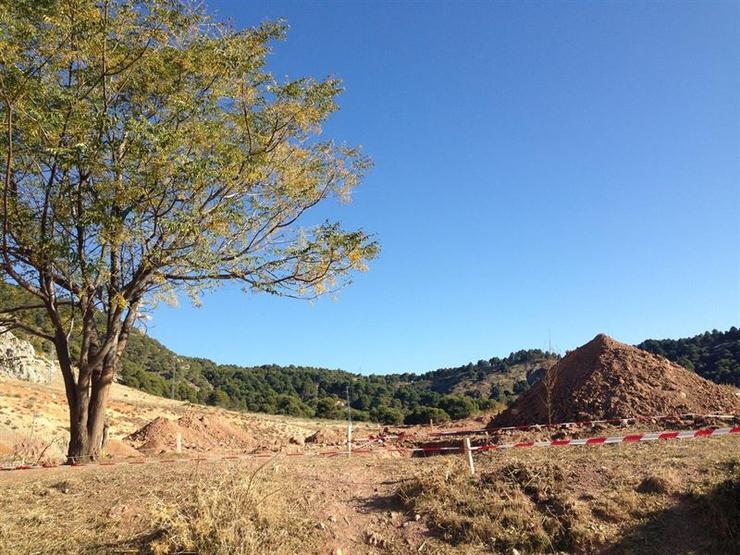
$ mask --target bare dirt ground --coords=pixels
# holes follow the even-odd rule
[[[228,451],[238,447],[242,450],[279,450],[302,443],[305,438],[319,431],[336,438],[346,437],[345,423],[230,411],[161,398],[118,384],[114,384],[108,406],[109,434],[111,455],[131,454],[126,445],[140,447],[142,443],[125,439],[156,419],[171,421],[183,419],[188,428],[198,440],[189,445],[186,436],[185,451]],[[14,461],[18,463],[55,462],[63,459],[68,428],[68,416],[63,387],[59,379],[50,386],[10,379],[0,379],[0,462]],[[206,441],[198,428],[203,428],[202,418],[220,424],[221,431],[231,426],[247,432],[238,445],[219,444],[219,440]],[[157,454],[162,451],[175,450],[175,433],[165,437],[161,434],[143,451],[147,454]],[[375,424],[356,423],[357,438],[380,432],[381,428]]]
[[[370,453],[332,456],[319,454],[343,450],[344,423],[231,412],[157,398],[117,385],[111,402],[112,442],[108,445],[114,466],[84,466],[0,472],[0,554],[120,553],[311,553],[322,554],[427,553],[442,554],[509,553],[668,553],[695,554],[740,552],[740,436],[731,436],[639,444],[516,449],[475,454],[476,474],[471,476],[461,455],[410,457],[373,443]],[[66,415],[61,388],[5,380],[0,387],[0,460],[18,460],[19,442],[36,440],[38,445],[66,434]],[[474,442],[504,442],[622,434],[679,427],[724,426],[733,424],[702,420],[690,422],[644,422],[623,426],[587,426],[564,430],[513,431],[475,438]],[[487,415],[443,427],[417,426],[387,430],[404,436],[387,443],[406,447],[440,441],[456,446],[460,439],[432,437],[433,432],[484,427]],[[184,457],[260,453],[263,457],[201,463],[172,456],[175,429],[184,434]],[[381,432],[380,426],[360,424],[355,430],[355,439]],[[146,456],[151,463],[132,464]],[[316,442],[301,443],[314,434]]]
[[[0,552],[9,554],[44,553],[144,553],[148,552],[251,553],[514,553],[513,548],[522,553],[729,553],[740,546],[731,505],[737,501],[740,466],[740,443],[735,435],[724,437],[648,444],[517,450],[475,455],[477,474],[471,478],[460,455],[421,458],[364,456],[327,458],[278,454],[272,459],[231,462],[74,467],[0,473]],[[729,492],[729,509],[711,496],[722,486]],[[223,530],[241,520],[245,530]],[[246,482],[255,494],[242,499]],[[238,497],[246,506],[232,505]]]

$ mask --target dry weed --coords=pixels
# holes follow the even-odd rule
[[[225,472],[215,477],[211,475],[194,480],[189,491],[175,500],[160,500],[151,511],[155,529],[147,546],[153,554],[178,553],[183,552],[222,555],[239,555],[273,553],[293,553],[309,544],[315,532],[310,521],[305,517],[306,513],[286,499],[286,485],[276,485],[260,475],[261,467],[249,475]]]
[[[442,539],[455,545],[464,544],[483,546],[496,552],[508,552],[514,548],[530,553],[570,550],[583,544],[586,538],[584,527],[588,519],[580,504],[565,491],[562,467],[547,462],[534,465],[526,465],[514,462],[479,476],[468,476],[464,472],[432,473],[420,475],[400,488],[399,495],[409,508],[426,515],[429,526],[438,532]]]
[[[702,494],[697,491],[692,492],[691,496],[698,502],[707,525],[713,530],[713,534],[719,543],[731,550],[740,550],[740,459],[734,458],[723,465],[725,470],[729,473],[729,478],[717,484],[708,491]]]

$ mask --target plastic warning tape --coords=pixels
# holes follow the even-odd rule
[[[182,457],[162,459],[150,458],[135,458],[120,460],[108,460],[62,464],[22,465],[0,466],[0,471],[34,470],[43,469],[74,468],[80,468],[100,466],[114,466],[160,464],[172,464],[186,462],[202,462],[209,463],[226,461],[276,457],[281,455],[290,457],[301,456],[313,456],[332,457],[349,454],[347,450],[340,451],[324,451],[312,453],[286,453],[266,452],[230,455],[223,455],[207,457],[200,456],[196,457]],[[365,455],[375,453],[393,452],[398,450],[387,450],[353,449],[351,455]]]
[[[542,447],[581,446],[675,440],[676,439],[690,439],[740,434],[740,426],[721,428],[710,428],[694,430],[653,432],[632,434],[621,436],[605,436],[577,439],[563,439],[544,441],[526,441],[513,443],[472,446],[471,451],[505,450],[515,448]],[[67,465],[17,465],[0,467],[0,471],[12,471],[67,468],[71,469],[101,466],[114,466],[160,464],[171,464],[187,462],[202,462],[209,463],[225,461],[276,457],[280,455],[291,456],[319,456],[332,457],[350,454],[345,450],[340,451],[325,451],[313,453],[281,453],[269,452],[201,457],[203,456],[161,459],[146,458],[136,459],[100,461]],[[352,454],[362,455],[395,452],[403,454],[423,453],[427,454],[458,453],[463,451],[462,447],[454,446],[410,448],[398,447],[380,450],[360,449],[352,450]]]
[[[471,451],[503,450],[516,448],[581,446],[658,441],[666,441],[676,439],[689,439],[721,436],[733,434],[740,434],[740,426],[721,428],[710,428],[695,430],[651,432],[631,434],[620,436],[604,436],[576,439],[562,439],[542,441],[526,441],[511,443],[472,446]],[[409,450],[413,452],[426,453],[462,452],[462,447],[422,447]]]
[[[740,419],[740,414],[716,414],[702,415],[689,413],[675,415],[638,416],[597,420],[585,420],[547,424],[532,424],[503,427],[462,430],[442,432],[435,432],[428,435],[435,437],[445,437],[463,435],[467,435],[488,434],[505,431],[527,431],[543,429],[554,429],[597,424],[628,424],[641,421],[666,420],[686,419],[690,418],[697,419]]]

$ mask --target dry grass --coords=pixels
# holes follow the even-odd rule
[[[177,553],[198,553],[218,555],[241,555],[271,553],[294,553],[302,546],[308,545],[317,530],[306,516],[306,508],[288,504],[283,495],[285,485],[278,485],[261,477],[264,466],[247,475],[223,473],[215,477],[202,477],[193,483],[187,494],[175,500],[159,499],[152,511],[153,529],[146,547],[154,554]]]
[[[658,474],[653,474],[645,477],[636,488],[637,493],[642,493],[667,494],[675,491],[677,487],[680,483],[680,479],[675,472],[670,470],[663,470]]]
[[[63,478],[49,478],[41,474],[38,481],[10,483],[0,501],[0,554],[146,553],[157,554],[175,553],[230,554],[295,553],[299,546],[310,546],[317,532],[305,502],[290,493],[291,483],[288,477],[276,474],[273,466],[251,467],[235,463],[202,467],[123,467],[110,471],[90,469],[52,471]]]
[[[587,536],[583,526],[588,516],[581,503],[568,493],[564,473],[559,465],[546,462],[526,465],[519,462],[512,462],[474,477],[458,471],[444,474],[427,473],[400,487],[399,494],[411,510],[423,513],[445,541],[455,545],[465,544],[503,553],[517,548],[528,553],[565,551],[584,546]]]
[[[740,461],[733,456],[734,438],[725,443],[711,442],[674,445],[629,446],[625,448],[549,450],[522,452],[477,459],[478,473],[472,477],[459,459],[439,460],[433,465],[419,468],[414,477],[399,488],[398,493],[408,509],[420,513],[425,519],[434,537],[455,552],[470,553],[483,552],[510,553],[515,549],[522,553],[740,553]]]
[[[727,554],[733,551],[740,552],[740,459],[734,458],[726,463],[726,468],[729,475],[727,479],[717,484],[707,491],[703,491],[699,488],[689,492],[689,496],[695,500],[701,509],[703,516],[704,524],[718,540],[720,546],[727,549]]]
[[[343,553],[383,554],[398,553],[454,554],[497,553],[596,553],[615,554],[739,553],[740,507],[740,465],[738,436],[694,441],[555,449],[531,449],[475,454],[477,474],[470,477],[460,456],[420,458],[334,457],[280,457],[258,471],[259,459],[238,462],[131,465],[0,473],[0,551],[3,555],[83,553],[331,553],[340,548]]]

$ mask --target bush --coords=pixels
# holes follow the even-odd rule
[[[216,389],[209,394],[207,398],[207,404],[214,406],[226,407],[230,406],[230,399],[227,393],[219,389]]]
[[[373,420],[389,425],[394,425],[401,424],[404,420],[404,414],[402,410],[396,408],[385,406],[381,406],[370,412]]]
[[[319,399],[316,404],[315,414],[317,417],[331,419],[340,419],[344,408],[339,403],[337,397],[327,396]]]
[[[460,419],[469,417],[477,410],[477,406],[470,398],[451,395],[449,395],[442,398],[439,406],[453,419]]]
[[[276,405],[278,414],[300,417],[305,416],[313,416],[313,410],[302,402],[298,397],[291,395],[284,394],[278,396]]]
[[[449,415],[445,410],[435,407],[420,406],[415,408],[404,419],[404,424],[428,424],[430,420],[434,423],[442,423],[447,422],[451,419]]]
[[[527,380],[520,380],[515,383],[513,387],[513,393],[517,395],[521,395],[522,394],[528,390],[530,386]]]

